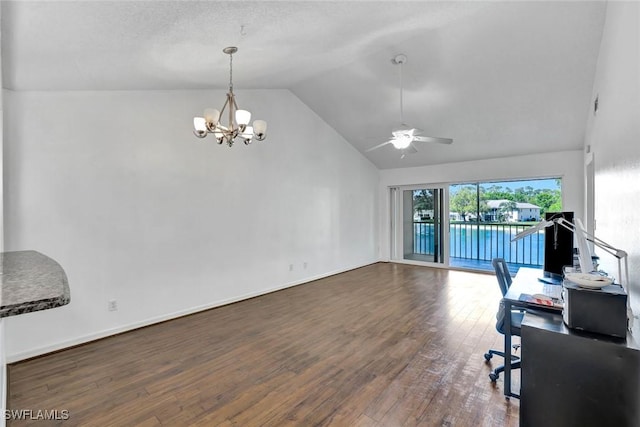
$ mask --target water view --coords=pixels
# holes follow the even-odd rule
[[[518,233],[529,227],[529,224],[506,224],[502,223],[486,224],[451,223],[449,243],[450,247],[449,256],[455,258],[489,261],[497,257],[503,258],[509,263],[537,266],[542,266],[544,259],[544,233],[542,232],[532,234],[516,242],[511,242],[512,238]],[[430,222],[414,222],[414,252],[418,254],[434,255],[434,225]]]
[[[413,229],[403,230],[403,236],[412,236],[413,241],[403,248],[406,259],[430,262],[443,262],[443,237],[449,241],[449,260],[473,268],[487,269],[494,258],[503,258],[511,265],[541,267],[544,263],[544,232],[532,234],[515,242],[511,242],[515,235],[538,223],[548,212],[562,212],[561,178],[544,178],[528,180],[462,183],[449,185],[449,198],[443,188],[413,188],[402,191],[402,212],[411,212]],[[448,230],[442,229],[443,218],[448,218]],[[404,224],[411,227],[406,214]]]

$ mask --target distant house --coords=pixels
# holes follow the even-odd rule
[[[432,209],[430,210],[423,210],[425,209],[417,211],[414,213],[414,221],[418,222],[419,221],[426,221],[430,220],[434,218],[434,214]]]
[[[540,221],[540,207],[530,203],[516,202],[515,205],[515,209],[509,211],[506,220],[510,222],[537,221]],[[505,199],[501,200],[487,200],[488,211],[484,215],[485,221],[497,221],[501,220],[503,209],[500,207],[504,204],[512,203],[508,200]]]
[[[472,213],[466,213],[464,216],[457,212],[450,212],[449,216],[449,220],[452,221],[476,221],[477,217],[476,214]],[[482,221],[482,216],[481,219]]]

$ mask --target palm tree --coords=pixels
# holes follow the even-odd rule
[[[506,201],[502,202],[499,206],[499,217],[502,222],[509,222],[512,216],[512,213],[517,209],[517,205],[515,201]]]
[[[428,190],[423,189],[414,191],[413,198],[413,202],[414,212],[419,213],[426,211],[433,211],[434,207],[434,198],[432,192]]]

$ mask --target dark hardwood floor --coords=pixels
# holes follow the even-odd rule
[[[518,426],[519,402],[515,399],[505,400],[502,394],[503,377],[493,386],[487,378],[491,367],[484,362],[483,353],[490,348],[501,348],[502,338],[495,330],[495,316],[500,296],[495,276],[398,264],[379,263],[285,290],[158,324],[9,366],[9,409],[69,411],[68,421],[10,421],[8,425],[119,426],[327,426]]]

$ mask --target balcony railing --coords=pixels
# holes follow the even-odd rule
[[[503,258],[509,263],[534,266],[542,266],[544,259],[544,233],[540,232],[529,235],[515,242],[510,241],[518,233],[530,227],[530,224],[505,223],[487,223],[451,222],[449,228],[450,258],[457,258],[469,260],[489,261],[497,257]],[[414,221],[414,254],[434,255],[434,226],[433,221]]]

